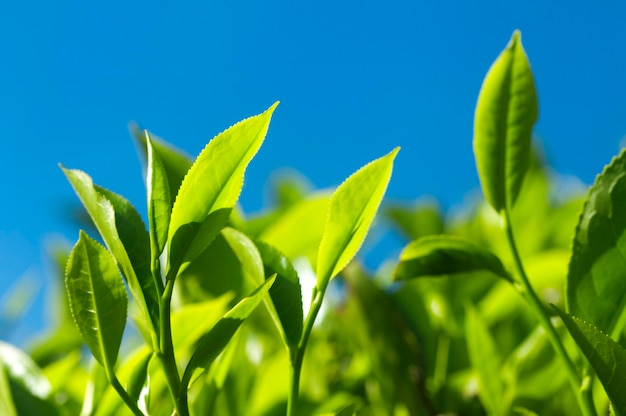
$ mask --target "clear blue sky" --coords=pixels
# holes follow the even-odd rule
[[[66,222],[63,210],[76,198],[56,164],[88,171],[98,183],[125,196],[144,210],[144,188],[138,159],[126,126],[134,120],[194,156],[218,131],[247,116],[259,113],[280,99],[266,142],[249,169],[242,201],[247,212],[262,208],[264,185],[272,171],[285,166],[295,167],[319,187],[334,186],[359,166],[401,145],[388,196],[409,201],[432,194],[446,207],[461,203],[467,194],[478,187],[471,145],[474,104],[485,72],[518,27],[535,73],[540,102],[540,118],[535,130],[557,170],[589,183],[617,151],[626,131],[626,7],[622,1],[550,1],[405,1],[317,1],[299,2],[187,1],[160,5],[155,2],[3,2],[0,8],[0,196],[0,295],[28,269],[45,283],[48,272],[43,247],[51,234],[58,233],[73,241],[77,230]],[[41,325],[41,306],[36,306],[21,332],[26,333]]]

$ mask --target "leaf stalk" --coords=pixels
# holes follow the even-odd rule
[[[511,221],[509,209],[505,208],[502,213],[503,227],[506,234],[508,244],[513,257],[516,268],[522,284],[513,286],[526,298],[532,309],[538,319],[540,324],[546,332],[549,340],[557,356],[559,356],[565,368],[568,379],[576,397],[580,408],[584,416],[596,416],[595,406],[593,405],[591,395],[585,394],[583,381],[580,376],[574,364],[566,350],[555,328],[552,323],[544,305],[534,290],[528,278],[518,251]]]

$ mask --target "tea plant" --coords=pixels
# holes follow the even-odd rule
[[[532,71],[517,31],[485,76],[475,110],[474,153],[485,200],[460,217],[444,217],[436,206],[422,204],[412,207],[387,202],[382,217],[410,241],[399,257],[372,273],[354,259],[374,220],[390,179],[397,148],[353,173],[334,191],[311,192],[293,179],[275,184],[276,207],[256,216],[245,215],[237,205],[247,167],[264,141],[276,103],[263,113],[240,122],[214,137],[194,160],[147,132],[134,131],[145,164],[147,225],[130,201],[96,184],[84,171],[61,167],[91,220],[70,252],[55,253],[65,289],[58,298],[59,324],[31,347],[29,355],[0,342],[0,414],[167,415],[272,415],[331,414],[335,415],[538,414],[607,414],[610,406],[615,414],[625,414],[626,352],[621,345],[626,318],[625,250],[622,236],[626,227],[626,155],[623,151],[598,177],[586,200],[575,194],[560,202],[549,197],[552,182],[540,153],[532,146],[531,135],[539,111]],[[93,358],[89,369],[84,365],[83,341]],[[309,303],[304,285],[309,275],[314,283]]]

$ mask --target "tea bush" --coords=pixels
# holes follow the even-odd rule
[[[194,161],[149,132],[134,132],[146,165],[147,215],[146,223],[129,200],[95,184],[86,172],[61,167],[94,226],[81,233],[72,251],[56,258],[65,289],[57,301],[60,319],[56,326],[25,353],[6,343],[0,343],[0,414],[115,415],[281,415],[326,414],[336,415],[539,414],[626,414],[626,352],[621,345],[626,319],[626,154],[620,154],[599,174],[587,197],[553,198],[555,183],[544,160],[530,140],[539,112],[532,70],[517,31],[485,76],[476,106],[473,149],[485,199],[458,217],[445,216],[435,205],[385,203],[378,218],[396,228],[407,240],[400,257],[371,273],[355,257],[376,215],[390,179],[398,148],[359,169],[333,191],[304,191],[296,181],[284,180],[275,187],[276,206],[260,215],[246,215],[237,204],[247,166],[262,145],[277,103],[264,112],[235,124],[212,139]],[[314,282],[311,296],[301,288],[310,276]]]

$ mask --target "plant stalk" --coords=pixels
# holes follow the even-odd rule
[[[188,416],[189,412],[186,398],[180,396],[187,395],[187,391],[181,392],[181,383],[174,352],[171,329],[171,301],[174,283],[174,279],[169,279],[166,284],[160,304],[160,330],[161,334],[160,341],[160,348],[157,354],[162,364],[167,381],[168,388],[172,397],[177,416]]]
[[[315,287],[313,291],[311,306],[303,327],[303,331],[296,350],[291,358],[290,377],[291,386],[289,392],[287,410],[287,416],[295,416],[299,393],[299,388],[300,378],[304,356],[307,344],[316,318],[321,308],[325,289],[319,290]]]
[[[139,408],[136,402],[129,396],[127,392],[122,386],[117,378],[115,374],[109,374],[109,381],[114,389],[116,390],[118,394],[123,400],[129,408],[133,413],[134,415],[139,416],[145,416],[143,412]]]
[[[527,276],[517,248],[512,227],[509,210],[505,209],[502,218],[504,222],[503,226],[505,230],[510,250],[513,256],[515,265],[522,284],[521,291],[519,286],[515,286],[528,301],[531,307],[543,328],[546,332],[549,340],[565,367],[567,376],[578,402],[584,416],[596,416],[595,407],[589,394],[585,394],[583,382],[573,362],[565,349],[563,344],[555,328],[552,324],[549,316],[542,302],[534,290]]]

